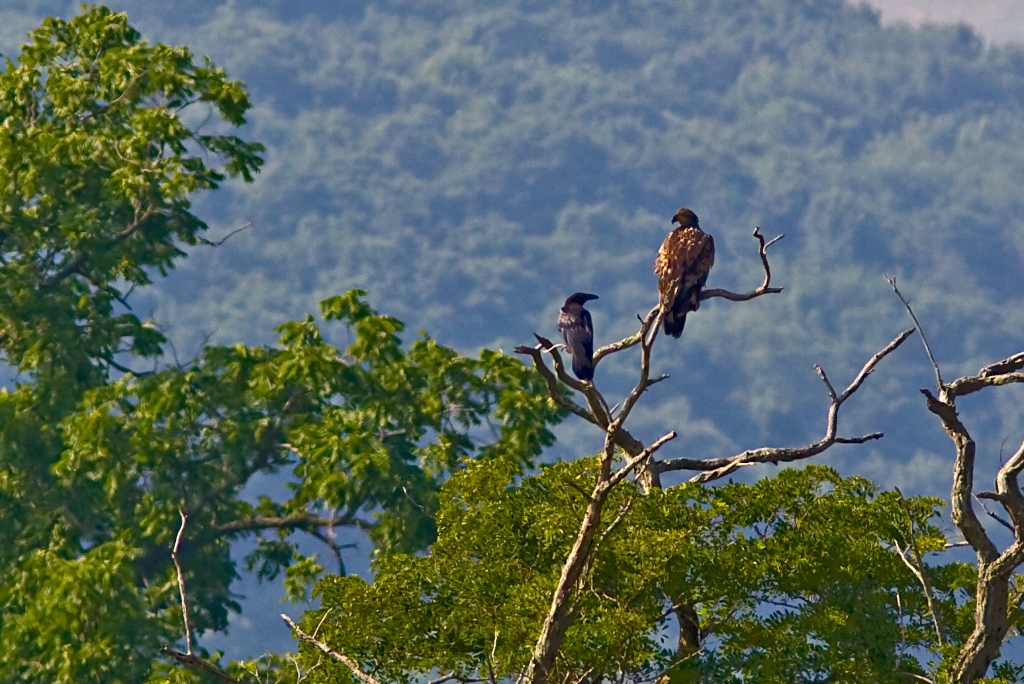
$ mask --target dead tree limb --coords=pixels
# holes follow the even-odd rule
[[[731,301],[747,301],[768,294],[782,293],[783,288],[777,287],[770,287],[771,279],[771,271],[767,256],[767,251],[769,247],[783,238],[784,234],[779,235],[767,242],[760,233],[760,227],[756,227],[753,232],[753,236],[759,241],[759,254],[764,271],[764,279],[761,285],[754,290],[746,293],[735,293],[722,289],[707,289],[701,292],[700,301],[718,297],[727,299]]]
[[[914,323],[921,336],[922,343],[933,368],[936,378],[936,388],[941,390],[944,384],[941,376],[941,372],[933,354],[924,332],[908,301],[898,289],[895,276],[891,278],[883,274],[883,276],[889,283],[893,290],[904,306]]]
[[[861,386],[880,361],[897,349],[915,331],[908,328],[870,358],[847,388],[841,393],[836,392],[821,366],[815,367],[825,386],[831,401],[827,419],[826,432],[821,440],[802,447],[767,447],[749,450],[730,457],[706,459],[677,458],[654,463],[649,466],[661,472],[678,471],[702,471],[690,479],[691,482],[706,483],[727,476],[740,468],[756,464],[789,462],[806,459],[818,455],[836,444],[858,444],[882,438],[882,433],[873,433],[859,437],[841,437],[837,436],[839,409]]]
[[[286,614],[281,614],[280,616],[296,634],[302,640],[312,644],[321,651],[332,658],[346,665],[358,679],[362,680],[366,684],[381,684],[379,680],[372,675],[363,671],[355,660],[331,648],[325,643],[314,636],[307,633],[300,627]]]
[[[596,553],[595,538],[600,528],[604,506],[613,487],[624,479],[635,468],[646,461],[663,445],[674,437],[675,433],[669,433],[647,448],[637,441],[627,453],[632,457],[617,471],[613,472],[612,466],[616,456],[616,447],[622,439],[623,425],[645,390],[660,379],[650,376],[651,350],[656,339],[661,316],[660,310],[653,310],[643,322],[640,333],[641,363],[639,378],[619,411],[613,416],[611,411],[602,413],[607,404],[591,382],[575,383],[585,394],[595,419],[605,430],[604,446],[600,458],[599,471],[573,546],[562,568],[549,610],[544,620],[529,663],[522,679],[530,684],[547,684],[552,667],[572,618],[571,603],[573,593]],[[557,350],[549,348],[560,380],[570,380],[565,373]],[[549,342],[538,336],[541,346],[551,346]]]
[[[850,438],[838,437],[838,409],[857,390],[879,362],[901,345],[914,330],[905,331],[871,358],[849,386],[840,394],[835,391],[824,372],[817,367],[831,399],[825,439],[801,449],[758,449],[725,459],[657,461],[654,456],[658,449],[677,436],[675,432],[668,433],[647,447],[626,430],[625,423],[647,389],[668,376],[652,376],[650,370],[652,348],[657,338],[662,315],[660,307],[654,307],[643,317],[638,316],[640,327],[636,333],[619,341],[599,348],[594,355],[595,364],[606,356],[640,345],[640,376],[617,412],[611,408],[592,381],[581,381],[568,375],[557,345],[536,333],[537,346],[516,346],[516,353],[530,356],[552,399],[561,407],[603,430],[605,434],[604,444],[599,460],[599,470],[590,494],[583,491],[587,506],[571,549],[564,563],[530,660],[519,681],[528,684],[547,684],[567,629],[571,623],[574,592],[589,572],[601,541],[602,513],[611,490],[633,472],[643,490],[661,487],[660,472],[689,469],[704,471],[694,481],[707,482],[724,476],[742,466],[765,461],[780,462],[810,457],[838,443],[860,443],[882,437],[879,433]],[[781,292],[781,288],[771,288],[771,272],[766,250],[782,236],[766,242],[757,228],[753,235],[758,241],[764,276],[762,284],[752,292],[739,294],[723,290],[706,290],[700,298],[720,297],[734,301],[746,301],[762,295]],[[613,470],[618,448],[624,455],[624,464]],[[572,391],[581,393],[586,401],[585,407],[573,398]],[[623,510],[612,526],[625,514]],[[544,355],[551,357],[550,367]]]
[[[235,678],[220,668],[194,654],[183,653],[179,651],[165,647],[160,650],[161,654],[174,660],[185,667],[194,671],[207,674],[226,684],[240,684]]]
[[[227,684],[238,684],[237,680],[223,670],[193,653],[191,630],[188,613],[187,592],[183,573],[179,557],[181,543],[188,520],[188,515],[180,508],[181,524],[175,538],[171,553],[172,559],[176,572],[182,610],[186,643],[186,652],[182,652],[166,647],[159,650],[162,654],[174,660],[180,664],[194,671],[208,674]]]
[[[976,443],[958,415],[956,400],[960,397],[991,387],[1024,382],[1024,373],[1018,372],[1024,365],[1024,352],[981,369],[977,375],[962,377],[940,386],[937,397],[928,389],[921,389],[929,411],[938,417],[944,430],[954,444],[956,455],[951,496],[953,522],[976,553],[978,565],[978,576],[975,594],[975,628],[962,647],[952,669],[953,680],[964,684],[970,684],[986,675],[991,664],[998,656],[1010,625],[1009,585],[1014,572],[1024,561],[1024,499],[1017,480],[1024,467],[1024,443],[997,472],[995,493],[981,493],[976,496],[999,502],[1008,514],[1015,538],[1014,542],[1001,553],[986,531],[973,508]]]
[[[192,639],[188,613],[187,593],[182,569],[179,558],[179,551],[183,534],[187,524],[188,516],[183,510],[179,509],[179,513],[181,518],[181,524],[177,533],[171,552],[172,559],[175,566],[183,616],[185,638],[186,642],[186,655],[192,656]]]

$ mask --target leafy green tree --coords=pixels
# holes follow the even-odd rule
[[[880,493],[861,478],[842,479],[824,466],[810,466],[750,485],[734,484],[711,488],[696,483],[645,492],[635,483],[624,483],[608,500],[613,514],[597,534],[602,539],[573,605],[573,621],[549,677],[556,681],[650,681],[664,675],[671,681],[756,681],[760,682],[841,681],[905,681],[907,672],[924,673],[919,650],[933,644],[934,632],[920,586],[893,551],[893,538],[906,543],[911,519],[917,532],[914,542],[931,551],[945,543],[933,521],[937,499],[904,500],[895,493]],[[586,490],[597,477],[597,458],[556,464],[517,484],[514,468],[481,462],[454,477],[443,489],[438,538],[429,556],[390,555],[379,558],[372,584],[357,577],[330,577],[321,582],[322,607],[306,616],[305,625],[333,648],[361,663],[380,681],[405,681],[439,672],[458,680],[514,678],[527,669],[532,648],[578,526]],[[689,642],[685,630],[669,640],[672,599],[700,606],[699,621],[712,643]],[[352,674],[343,663],[322,664],[309,681],[336,681]],[[316,649],[303,647],[303,661],[309,668],[323,657]]]
[[[48,19],[0,76],[0,186],[5,188],[0,215],[0,340],[6,361],[20,372],[14,387],[0,391],[0,547],[0,678],[9,681],[141,681],[153,669],[159,648],[173,647],[183,636],[177,575],[171,550],[181,529],[177,552],[186,585],[191,632],[225,628],[228,611],[240,609],[228,587],[239,574],[228,550],[232,539],[257,536],[257,547],[245,564],[262,578],[273,579],[286,568],[290,591],[299,595],[321,569],[315,558],[298,555],[289,535],[300,530],[320,537],[337,553],[331,530],[344,524],[365,529],[383,550],[414,551],[432,541],[437,486],[463,457],[502,454],[528,467],[553,438],[548,428],[561,412],[539,392],[538,378],[517,361],[490,351],[470,360],[424,337],[405,350],[398,337],[402,323],[372,311],[357,292],[324,301],[323,316],[347,324],[354,342],[343,351],[325,343],[312,317],[282,326],[279,348],[208,347],[198,359],[182,366],[160,366],[162,335],[131,311],[127,295],[184,256],[183,247],[202,243],[205,224],[189,210],[192,196],[231,175],[250,180],[261,164],[259,144],[189,126],[191,108],[208,106],[226,124],[239,126],[249,105],[244,87],[208,62],[198,67],[188,49],[146,44],[122,15],[97,6],[68,21]],[[300,482],[288,500],[245,504],[239,494],[253,474],[292,471]],[[146,359],[153,359],[155,370],[135,372]]]

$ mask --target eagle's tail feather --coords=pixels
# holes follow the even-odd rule
[[[664,330],[666,334],[676,338],[680,337],[684,328],[686,317],[686,313],[679,315],[669,310],[664,317]]]

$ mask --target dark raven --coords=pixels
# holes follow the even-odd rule
[[[700,296],[714,262],[715,250],[713,237],[701,231],[696,214],[688,208],[682,208],[674,215],[672,222],[680,225],[670,232],[662,244],[654,266],[659,279],[659,298],[662,311],[665,334],[679,338],[684,328],[687,312],[699,310]]]
[[[578,292],[568,298],[560,311],[558,319],[558,329],[562,332],[567,351],[572,355],[572,369],[577,378],[581,380],[592,380],[594,375],[593,352],[593,327],[590,313],[582,307],[587,301],[599,299],[597,295]]]

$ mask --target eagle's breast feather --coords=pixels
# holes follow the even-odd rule
[[[706,281],[714,261],[714,245],[712,237],[696,226],[672,230],[662,244],[654,264],[656,274],[659,278],[660,303],[663,310],[670,310],[681,289],[689,289],[699,281]],[[695,308],[700,305],[697,301]]]

